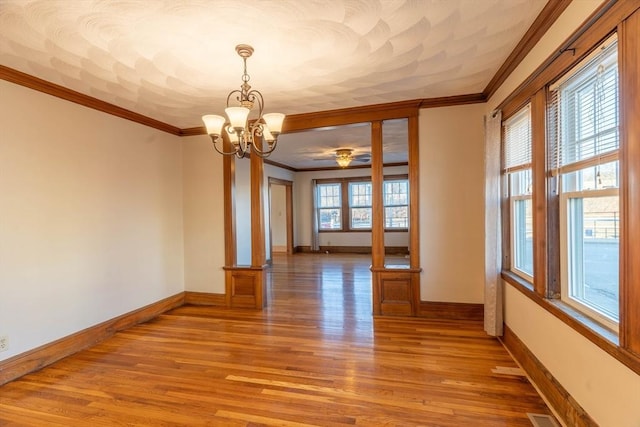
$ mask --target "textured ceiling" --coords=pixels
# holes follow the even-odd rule
[[[241,84],[242,60],[235,52],[235,45],[242,43],[253,45],[255,52],[247,62],[253,88],[262,92],[265,98],[265,112],[303,113],[407,100],[478,93],[482,92],[544,6],[547,0],[149,0],[0,0],[0,64],[180,128],[199,127],[202,114],[222,113],[228,92]]]

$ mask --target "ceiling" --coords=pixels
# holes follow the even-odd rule
[[[155,0],[0,0],[0,64],[179,128],[201,127],[201,115],[223,112],[228,92],[241,86],[242,60],[235,52],[235,45],[246,42],[256,49],[246,65],[251,85],[265,96],[265,112],[304,113],[408,100],[481,93],[546,4],[544,0]],[[296,158],[285,156],[275,160],[299,168],[322,166],[323,161],[308,160],[308,155],[329,154],[337,148],[355,148],[366,126],[355,126],[347,129],[283,135],[279,145],[304,154]]]

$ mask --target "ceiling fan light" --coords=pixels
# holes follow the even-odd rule
[[[347,167],[351,162],[352,160],[353,159],[349,156],[341,156],[336,158],[336,161],[339,166],[343,168]]]
[[[229,107],[224,110],[229,120],[231,127],[237,130],[237,129],[244,130],[246,126],[247,120],[250,110],[245,107]]]
[[[205,125],[207,132],[207,134],[212,135],[220,135],[225,121],[224,117],[217,115],[203,115],[202,119]]]
[[[284,119],[286,114],[278,113],[270,113],[262,115],[267,126],[273,135],[277,136],[281,133]]]

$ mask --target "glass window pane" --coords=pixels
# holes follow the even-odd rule
[[[408,206],[398,206],[396,207],[385,207],[385,228],[389,229],[394,228],[408,228],[409,224],[408,217]]]
[[[320,208],[319,211],[319,229],[324,230],[338,230],[342,228],[341,219],[341,209],[335,208]]]
[[[365,183],[349,183],[350,205],[352,207],[364,207],[372,205],[372,186],[370,182]]]
[[[578,171],[563,175],[563,191],[567,192],[613,188],[619,188],[619,161],[602,164],[582,169]]]
[[[384,200],[384,205],[387,206],[408,205],[408,180],[398,180],[396,181],[385,181],[383,186]]]
[[[510,196],[529,195],[532,193],[532,182],[531,169],[527,169],[509,174],[510,184]]]
[[[338,183],[334,184],[318,184],[318,207],[322,208],[335,207],[341,207],[341,185]]]
[[[571,198],[568,202],[568,220],[569,296],[583,304],[616,321],[619,319],[619,196],[607,196],[605,197]]]
[[[527,199],[514,200],[513,215],[513,267],[518,270],[525,273],[533,278],[533,239],[532,206],[532,200],[528,197]]]
[[[371,221],[372,212],[371,208],[351,208],[351,228],[356,229],[370,229],[372,226],[372,219]]]

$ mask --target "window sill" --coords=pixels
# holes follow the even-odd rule
[[[640,356],[630,352],[619,345],[619,338],[616,333],[596,322],[582,313],[573,308],[569,305],[557,299],[547,299],[535,292],[533,285],[511,271],[502,271],[501,275],[503,280],[573,329],[595,344],[610,355],[638,374],[640,375]]]

